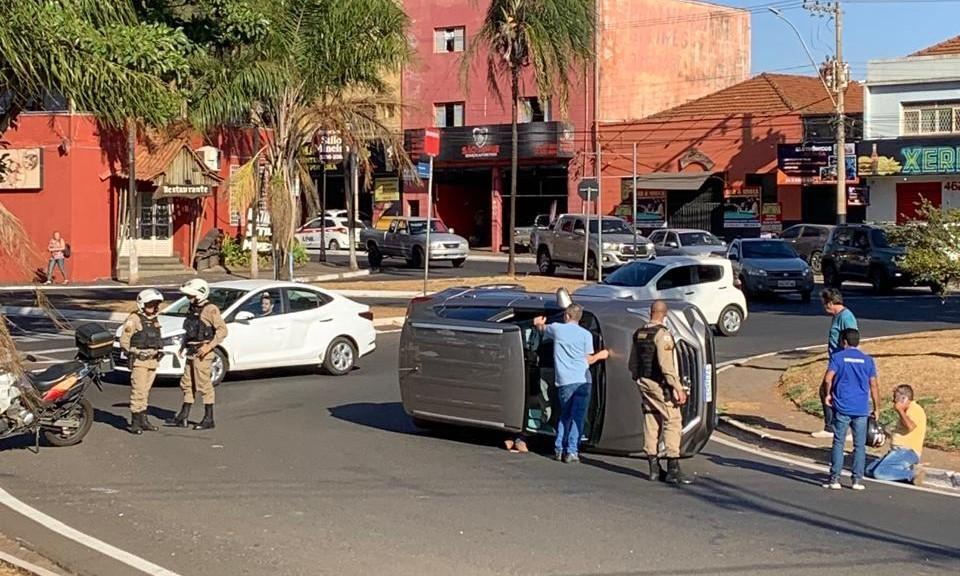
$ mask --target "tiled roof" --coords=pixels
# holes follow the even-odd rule
[[[914,53],[910,55],[911,57],[926,56],[955,55],[960,54],[960,35],[956,36],[939,43]]]
[[[833,114],[834,106],[818,77],[764,73],[745,81],[701,98],[651,116],[650,119],[715,117],[742,114],[777,115],[794,113],[813,114]],[[863,104],[862,87],[858,82],[851,82],[846,93],[845,109],[848,114],[862,113]]]
[[[155,145],[137,145],[135,159],[136,179],[140,181],[152,181],[169,170],[171,165],[182,149],[186,148],[208,176],[218,180],[222,179],[219,174],[209,169],[203,161],[192,148],[188,140],[181,139],[174,139]],[[127,177],[126,166],[120,169],[116,175],[122,177]]]

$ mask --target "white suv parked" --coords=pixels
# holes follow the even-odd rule
[[[697,306],[719,333],[725,336],[737,336],[748,313],[746,300],[742,292],[735,284],[735,277],[730,260],[715,256],[668,256],[646,261],[635,261],[625,265],[605,278],[602,283],[586,286],[576,291],[577,295],[596,296],[608,298],[647,300],[658,299],[687,301]]]

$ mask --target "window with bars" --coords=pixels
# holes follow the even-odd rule
[[[435,53],[450,53],[463,52],[465,47],[465,27],[451,27],[449,28],[439,28],[434,30],[435,49]]]
[[[902,135],[920,135],[960,133],[960,102],[943,103],[903,106]]]
[[[464,102],[453,102],[451,103],[439,103],[434,105],[435,119],[435,127],[455,127],[464,125]]]

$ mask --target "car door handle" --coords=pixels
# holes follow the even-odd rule
[[[690,291],[688,292],[684,292],[685,295],[694,295],[695,293],[694,291]]]
[[[332,318],[321,318],[323,319],[318,319],[318,322],[330,322],[334,319]]]

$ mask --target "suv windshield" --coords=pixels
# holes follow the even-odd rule
[[[426,233],[426,220],[408,221],[408,227],[410,235],[418,235]],[[448,230],[442,221],[433,219],[430,222],[430,227],[431,233],[446,233]]]
[[[210,290],[209,302],[213,303],[222,311],[224,311],[245,295],[247,291],[237,289],[225,288],[214,288]],[[183,297],[176,301],[168,308],[162,312],[163,315],[185,317],[189,310],[189,298]]]
[[[797,254],[789,245],[782,241],[759,241],[757,242],[743,242],[742,246],[743,254],[743,258],[752,259],[767,259],[798,258]]]
[[[712,234],[705,232],[691,232],[687,233],[680,233],[681,246],[718,246],[722,245],[720,240]]]
[[[638,287],[647,285],[665,266],[648,262],[634,262],[622,267],[605,278],[602,283],[607,285],[616,286]]]
[[[603,226],[602,231],[603,234],[627,234],[632,235],[633,231],[628,227],[625,221],[618,219],[604,219],[602,222]],[[597,234],[597,222],[595,219],[590,221],[589,228],[591,234]]]

